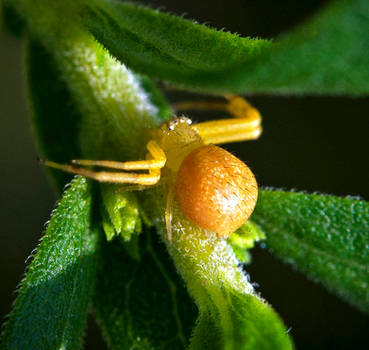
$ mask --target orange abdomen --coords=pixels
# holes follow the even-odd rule
[[[207,145],[198,148],[189,153],[182,163],[178,172],[177,178],[176,191],[178,200],[181,207],[186,216],[193,222],[201,227],[216,233],[218,237],[228,237],[244,223],[245,223],[253,211],[257,198],[257,184],[254,176],[250,169],[240,160],[225,150],[219,147],[211,145]]]

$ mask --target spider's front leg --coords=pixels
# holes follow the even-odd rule
[[[192,126],[199,134],[205,144],[218,144],[241,141],[252,140],[256,139],[262,134],[261,119],[260,112],[240,96],[232,95],[225,96],[226,101],[217,101],[219,102],[208,101],[181,102],[173,106],[178,110],[219,110],[228,112],[236,118],[232,119],[225,119],[199,123]]]
[[[72,164],[61,164],[46,160],[41,161],[44,165],[70,173],[87,177],[100,182],[123,184],[135,184],[147,186],[157,184],[161,177],[161,168],[163,168],[166,162],[166,156],[164,152],[156,142],[152,140],[146,145],[148,150],[153,159],[141,160],[137,161],[121,162],[102,160],[72,160]],[[89,166],[95,166],[110,169],[125,170],[123,171],[97,171],[85,168]],[[148,170],[147,174],[134,173],[128,172],[131,170]]]

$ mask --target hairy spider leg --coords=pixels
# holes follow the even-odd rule
[[[218,144],[241,141],[252,140],[257,139],[262,133],[260,112],[240,96],[232,95],[227,95],[224,97],[228,100],[215,102],[209,101],[180,102],[173,107],[179,110],[201,110],[206,109],[226,111],[236,118],[234,119],[225,119],[194,124],[193,127],[199,134],[205,144]]]
[[[83,160],[73,160],[72,163],[79,165],[61,164],[46,160],[42,161],[42,163],[49,167],[55,168],[70,173],[87,177],[95,180],[101,182],[124,184],[135,184],[148,186],[157,184],[161,177],[161,168],[163,168],[166,162],[166,155],[159,145],[154,140],[150,140],[147,145],[148,150],[153,159],[126,162]],[[96,171],[85,168],[82,166],[95,166],[123,170],[149,170],[149,174],[144,174],[124,172],[100,171]]]
[[[159,169],[163,168],[166,162],[166,156],[164,152],[160,147],[154,140],[150,140],[147,145],[147,148],[153,159],[149,159],[136,161],[130,161],[124,162],[101,160],[95,160],[75,159],[71,161],[71,163],[84,166],[95,166],[123,170],[142,170]]]

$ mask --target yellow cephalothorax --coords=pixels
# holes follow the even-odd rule
[[[171,241],[171,220],[172,204],[175,197],[185,215],[193,222],[199,226],[216,233],[218,237],[228,237],[247,220],[253,211],[257,198],[257,184],[254,176],[250,169],[240,160],[215,144],[257,139],[261,133],[261,118],[259,112],[240,96],[226,96],[226,101],[218,102],[181,102],[174,107],[178,110],[209,109],[226,111],[236,118],[225,119],[194,124],[187,117],[177,117],[165,123],[159,128],[152,131],[152,138],[147,144],[148,153],[145,160],[122,162],[103,160],[72,160],[70,164],[59,164],[48,160],[44,161],[45,165],[75,174],[81,175],[102,182],[125,184],[135,184],[149,187],[158,184],[160,180],[168,186],[167,203],[165,217],[169,241]],[[103,171],[91,170],[91,167],[99,167],[107,169]],[[146,171],[146,173],[139,173],[135,171]]]

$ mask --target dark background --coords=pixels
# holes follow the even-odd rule
[[[248,163],[255,173],[260,185],[291,189],[314,191],[339,195],[359,195],[369,201],[368,170],[369,132],[369,99],[342,97],[291,97],[249,96],[250,101],[262,112],[264,132],[260,141],[227,145],[226,148]],[[56,199],[46,181],[43,171],[37,161],[28,119],[24,86],[23,45],[21,41],[0,33],[0,115],[1,119],[0,138],[0,248],[0,274],[1,278],[0,299],[0,318],[8,313],[15,296],[12,292],[20,281],[25,267],[25,261],[40,238]],[[367,349],[369,342],[369,317],[356,310],[280,262],[266,251],[256,248],[253,252],[253,264],[248,267],[252,280],[260,284],[259,290],[280,314],[294,339],[298,349]],[[324,1],[261,0],[169,1],[143,1],[156,7],[163,6],[169,11],[178,14],[186,13],[186,17],[246,36],[269,38],[277,36],[307,18],[323,5]],[[105,349],[104,345],[92,320],[85,349]],[[213,116],[207,113],[193,116],[198,120]],[[179,94],[171,92],[168,97],[177,98]]]

